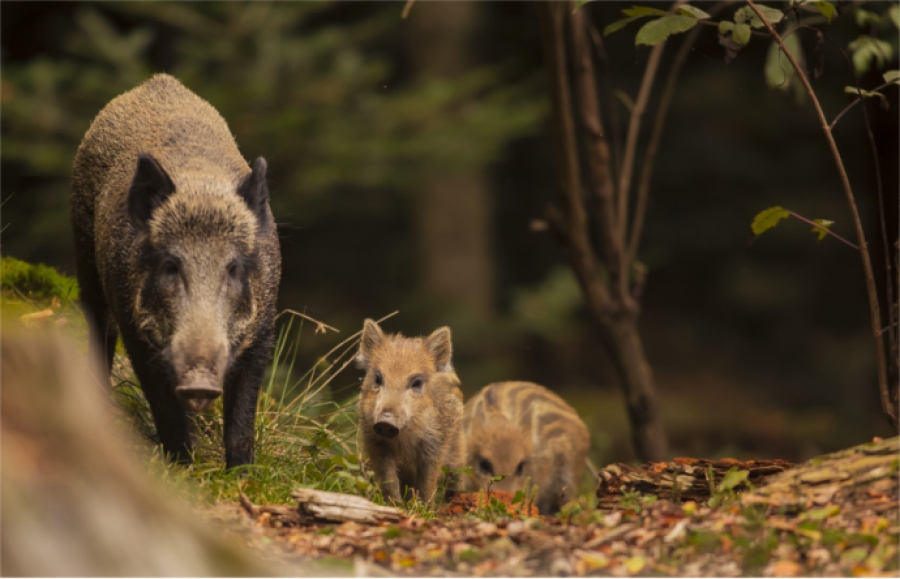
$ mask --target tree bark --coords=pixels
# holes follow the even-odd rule
[[[635,281],[628,276],[630,265],[625,259],[625,247],[620,234],[628,228],[618,219],[615,204],[611,202],[612,186],[608,176],[613,175],[608,145],[603,132],[595,84],[597,74],[580,15],[571,18],[572,3],[542,2],[538,6],[541,23],[543,46],[550,79],[557,149],[560,208],[550,207],[546,217],[565,246],[589,310],[613,362],[626,402],[635,454],[643,461],[661,461],[668,457],[667,444],[652,377],[637,327],[639,309],[636,298]],[[580,162],[579,141],[576,124],[583,129],[584,158],[587,160],[592,190],[598,202],[595,211],[588,212]],[[573,44],[572,62],[576,63],[578,110],[573,108],[569,74],[570,59],[566,44],[566,20],[571,19]],[[602,251],[596,251],[591,241],[593,226],[602,242]]]

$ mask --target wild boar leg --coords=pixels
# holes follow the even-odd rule
[[[224,422],[224,438],[226,467],[230,468],[254,462],[255,417],[259,392],[268,357],[265,349],[259,344],[266,340],[260,340],[243,353],[225,378],[223,406]]]
[[[396,502],[402,500],[401,490],[398,471],[396,461],[393,455],[387,451],[383,453],[378,460],[373,461],[373,468],[375,475],[376,481],[381,489],[384,498],[386,502]],[[368,456],[373,456],[370,452]]]
[[[141,386],[150,407],[163,449],[177,463],[190,463],[192,449],[191,436],[191,422],[186,411],[175,394],[175,384],[169,372],[157,362],[160,353],[151,350],[143,341],[123,333],[123,340]]]
[[[432,502],[434,501],[439,477],[442,471],[439,465],[435,462],[431,461],[427,462],[423,461],[423,464],[418,465],[417,480],[415,487],[419,495],[420,500],[427,502]]]
[[[95,266],[92,262],[81,265],[77,268],[77,279],[81,295],[80,300],[89,328],[89,349],[91,356],[104,361],[108,379],[112,365],[118,333],[114,322],[110,319],[109,310]],[[88,261],[86,257],[79,261]]]

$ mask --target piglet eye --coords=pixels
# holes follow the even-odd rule
[[[383,378],[382,374],[378,371],[375,371],[374,376],[374,384],[378,387],[382,386],[383,384]]]
[[[523,459],[518,465],[516,469],[515,474],[517,476],[522,476],[524,472],[525,461]]]
[[[424,381],[422,377],[416,376],[411,379],[409,383],[409,388],[417,391],[421,391],[424,385]]]
[[[490,476],[494,475],[493,465],[488,459],[484,458],[480,458],[478,462],[478,468],[482,473]]]

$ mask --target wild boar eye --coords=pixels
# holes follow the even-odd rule
[[[515,474],[517,476],[522,476],[524,472],[524,468],[526,461],[522,460],[518,465],[516,469]]]
[[[237,278],[238,276],[239,268],[237,262],[232,262],[228,267],[228,273],[229,277],[233,278]]]
[[[482,473],[490,476],[494,476],[494,471],[492,463],[488,459],[480,458],[478,462],[478,468]]]
[[[168,276],[174,276],[179,274],[179,267],[177,262],[173,259],[167,259],[162,262],[161,269],[162,274]]]
[[[420,376],[416,376],[411,378],[409,382],[409,388],[417,391],[421,391],[424,385],[424,379]]]
[[[378,371],[375,371],[374,376],[374,382],[375,386],[380,387],[383,385],[383,378],[382,374]]]

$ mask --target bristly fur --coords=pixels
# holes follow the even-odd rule
[[[447,327],[438,329],[426,338],[408,338],[401,335],[385,335],[374,321],[366,320],[356,361],[366,370],[359,403],[359,430],[378,483],[386,499],[400,500],[412,489],[423,500],[432,500],[444,466],[453,471],[460,466],[464,453],[461,431],[463,404],[458,378],[452,370],[451,358],[452,352],[450,331]],[[393,416],[401,432],[394,438],[385,438],[376,434],[374,427],[384,412]],[[410,387],[415,381],[421,381],[420,389]],[[448,490],[453,491],[453,480],[448,483]]]
[[[541,514],[553,514],[577,492],[589,446],[589,433],[575,410],[554,393],[539,385],[526,382],[503,382],[486,386],[465,404],[463,428],[466,445],[466,465],[472,467],[472,477],[464,477],[464,484],[471,490],[484,488],[493,476],[506,475],[504,480],[493,484],[493,488],[512,492],[523,490],[526,478],[539,487],[536,503]]]
[[[240,153],[226,122],[213,107],[168,75],[160,74],[113,100],[95,118],[79,148],[73,168],[71,203],[78,276],[84,309],[91,326],[92,350],[103,355],[109,368],[119,331],[149,402],[166,452],[186,461],[190,453],[189,421],[173,391],[182,382],[224,383],[226,462],[230,467],[252,461],[255,401],[274,340],[274,315],[281,267],[280,250],[265,183],[266,162],[257,158],[252,170]]]

